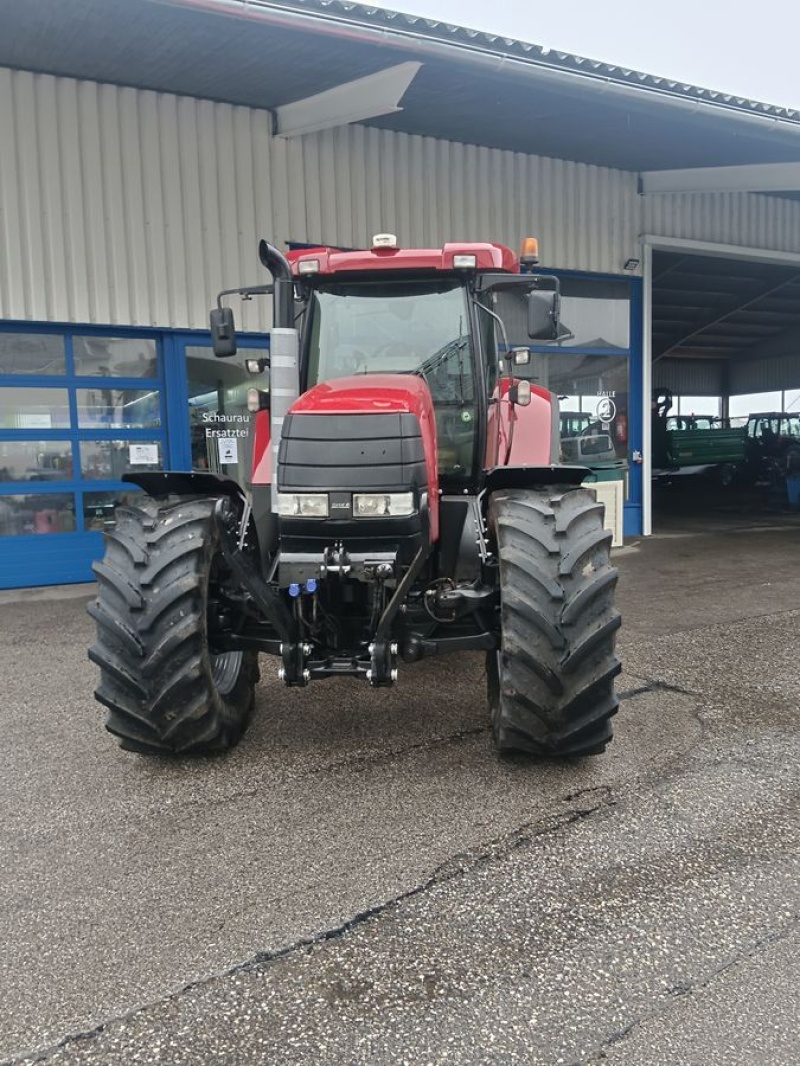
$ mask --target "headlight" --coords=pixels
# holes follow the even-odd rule
[[[328,498],[327,494],[299,493],[278,493],[278,512],[280,516],[296,516],[322,518],[328,517],[329,511]]]
[[[415,513],[414,499],[412,491],[402,493],[365,493],[353,495],[353,517],[408,516]]]

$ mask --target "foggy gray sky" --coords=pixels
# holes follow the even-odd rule
[[[370,0],[376,6],[426,16],[629,67],[764,102],[800,109],[800,4],[795,0],[659,0],[550,0],[424,0]]]

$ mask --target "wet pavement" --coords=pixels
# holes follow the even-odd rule
[[[3,668],[0,864],[0,1061],[64,1063],[648,1063],[794,1063],[799,1061],[800,769],[798,626],[800,622],[800,526],[787,516],[674,525],[615,554],[620,570],[622,701],[613,745],[599,758],[564,764],[496,758],[486,727],[481,658],[465,656],[404,668],[396,690],[378,695],[351,681],[331,681],[302,692],[283,690],[265,658],[253,725],[237,750],[219,759],[169,761],[127,756],[102,728],[103,712],[91,697],[96,671],[84,656],[93,628],[84,610],[90,589],[65,590],[59,599],[24,593],[0,597],[0,652]]]

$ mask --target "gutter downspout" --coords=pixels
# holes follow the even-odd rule
[[[800,139],[800,124],[772,115],[759,115],[722,104],[693,97],[682,97],[656,87],[641,88],[620,83],[609,77],[588,72],[563,70],[533,59],[525,59],[457,41],[447,42],[401,29],[388,29],[346,19],[333,15],[292,10],[271,4],[265,0],[151,0],[165,6],[180,7],[297,30],[303,28],[326,35],[411,52],[417,57],[423,55],[438,59],[458,59],[494,73],[502,69],[511,74],[524,76],[534,70],[538,76],[561,87],[573,88],[581,83],[591,82],[602,92],[641,103],[648,95],[683,112],[696,113],[706,110],[735,116],[737,120],[762,130],[795,129]]]

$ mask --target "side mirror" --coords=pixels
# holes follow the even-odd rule
[[[556,339],[558,332],[559,293],[551,290],[534,290],[527,294],[528,310],[528,334],[531,339],[542,340],[551,340]]]
[[[224,306],[215,308],[210,313],[210,330],[212,338],[212,344],[214,355],[219,358],[225,358],[235,355],[237,351],[237,346],[234,317],[232,308]]]

